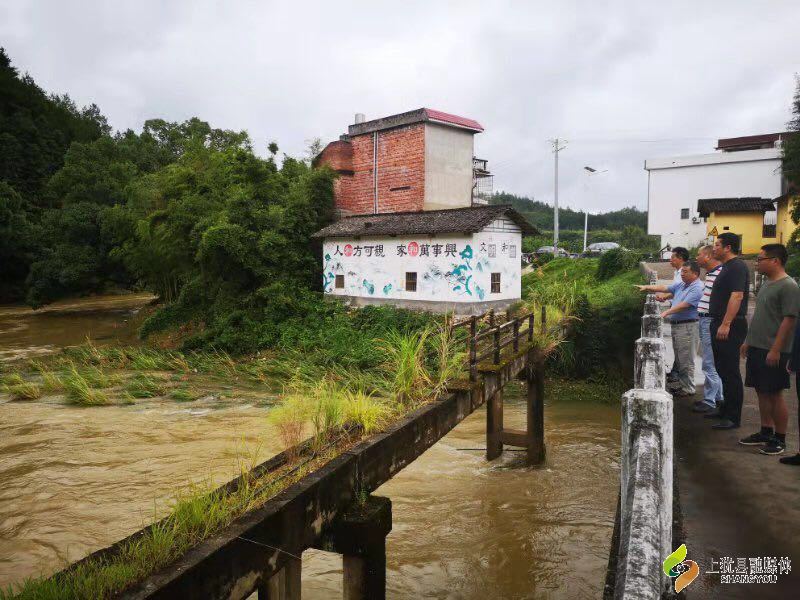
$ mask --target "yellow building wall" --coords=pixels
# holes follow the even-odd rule
[[[791,218],[791,208],[797,200],[799,196],[795,196],[788,200],[782,200],[778,202],[777,210],[776,239],[777,243],[787,244],[796,227]]]
[[[716,226],[717,234],[729,232],[742,236],[742,254],[757,254],[764,244],[777,242],[777,238],[763,238],[763,213],[745,212],[747,213],[711,213],[707,220],[707,231],[710,236],[712,231]]]

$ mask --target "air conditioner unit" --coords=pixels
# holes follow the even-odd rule
[[[700,221],[699,217],[692,217],[692,222],[693,224],[697,224],[701,222]]]

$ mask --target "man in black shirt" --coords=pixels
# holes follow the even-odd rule
[[[715,366],[722,381],[724,401],[721,411],[705,416],[720,418],[720,422],[713,425],[713,429],[732,429],[740,426],[743,397],[743,384],[740,369],[740,357],[739,350],[747,334],[747,323],[746,319],[749,291],[749,271],[744,262],[738,258],[740,240],[735,234],[727,232],[718,236],[714,244],[714,257],[723,263],[722,270],[715,280],[709,302],[709,313],[712,319],[710,329]]]

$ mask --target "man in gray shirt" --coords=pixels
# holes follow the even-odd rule
[[[786,274],[784,267],[788,257],[786,249],[782,244],[767,244],[762,247],[757,260],[757,270],[767,277],[757,294],[755,311],[744,343],[741,347],[741,356],[746,359],[746,386],[755,388],[758,398],[761,423],[761,430],[739,441],[744,445],[761,445],[760,453],[771,455],[784,453],[788,411],[782,390],[790,388],[790,378],[786,367],[792,348],[794,327],[800,307],[800,289],[793,279]]]

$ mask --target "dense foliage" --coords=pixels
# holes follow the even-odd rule
[[[660,240],[659,236],[648,235],[645,230],[639,227],[629,225],[620,230],[613,230],[601,229],[588,231],[587,244],[599,242],[616,242],[626,248],[651,253],[657,252],[660,246]],[[559,229],[559,246],[570,252],[579,253],[583,251],[583,244],[584,230],[569,230]],[[523,237],[523,252],[534,252],[540,247],[553,245],[553,235],[551,231],[542,231],[539,235]]]
[[[792,111],[793,117],[786,126],[790,132],[798,132],[784,140],[782,154],[782,170],[790,186],[790,192],[797,194],[800,190],[800,79],[799,77],[793,100]],[[791,217],[795,224],[800,224],[800,203],[796,202],[792,206]],[[796,247],[800,244],[800,227],[793,232],[791,239],[791,244]],[[800,268],[794,265],[793,271],[800,273]]]
[[[504,192],[497,192],[490,199],[490,204],[510,204],[539,229],[552,231],[554,221],[553,206],[528,198]],[[590,215],[588,224],[590,232],[596,230],[612,230],[619,231],[628,226],[634,226],[646,231],[647,225],[647,212],[631,207],[605,213]],[[584,230],[584,212],[566,208],[559,208],[559,230]]]
[[[550,366],[554,371],[571,377],[612,380],[629,379],[634,340],[638,337],[643,297],[633,286],[641,281],[642,277],[637,268],[638,257],[633,253],[615,251],[604,254],[600,259],[575,260],[563,258],[555,259],[533,272],[522,277],[523,297],[527,300],[562,307],[568,316],[566,336],[555,352],[550,355]]]

